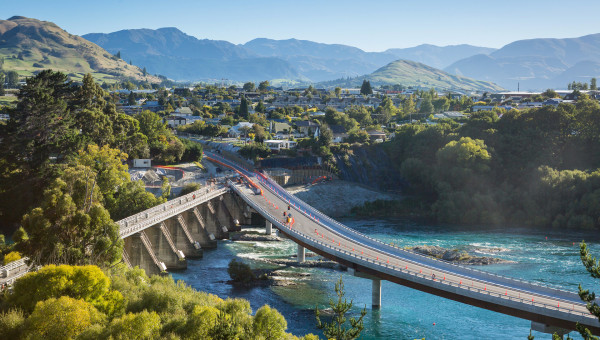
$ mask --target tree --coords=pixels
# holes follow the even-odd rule
[[[266,110],[266,108],[262,100],[260,100],[256,106],[255,109],[256,112],[262,113],[264,114]]]
[[[340,87],[336,87],[334,90],[334,92],[336,96],[337,97],[339,98],[341,94],[341,89]]]
[[[121,53],[119,50],[115,55],[116,58],[121,59]]]
[[[321,146],[328,147],[331,145],[333,137],[333,133],[329,127],[325,125],[321,125],[319,128],[320,132],[319,133],[318,144]]]
[[[17,72],[15,71],[10,71],[6,73],[6,82],[8,87],[11,88],[17,88],[18,86],[19,80],[19,76]]]
[[[243,90],[247,92],[251,92],[255,90],[256,87],[254,82],[245,82],[243,86]]]
[[[255,135],[254,140],[259,143],[263,143],[266,138],[266,132],[263,126],[262,126],[258,124],[254,124],[252,128],[253,129],[254,137]]]
[[[147,71],[146,67],[143,67],[143,71],[142,69],[143,75],[144,77],[147,76]]]
[[[428,97],[425,98],[424,97],[420,105],[419,112],[422,113],[431,113],[435,110],[434,109],[431,99]]]
[[[43,195],[40,207],[35,208],[23,217],[22,225],[29,234],[29,239],[19,246],[33,259],[41,263],[100,264],[109,264],[121,259],[123,243],[119,235],[119,226],[111,220],[109,212],[101,205],[101,194],[97,187],[97,175],[90,167],[80,165],[65,169],[63,175],[52,182]]]
[[[255,276],[251,269],[249,265],[242,262],[235,261],[237,259],[232,259],[229,264],[227,271],[232,280],[236,282],[247,283],[255,279]]]
[[[74,151],[76,146],[73,142],[78,132],[74,126],[74,117],[68,109],[68,103],[73,97],[76,90],[65,74],[48,70],[44,70],[34,77],[28,78],[27,82],[19,92],[19,102],[16,109],[11,115],[11,120],[15,130],[11,137],[10,143],[12,151],[27,159],[30,166],[34,169],[49,161],[50,155],[55,155],[59,158]]]
[[[15,282],[12,293],[8,296],[6,301],[10,307],[19,308],[28,313],[32,312],[38,303],[45,300],[65,296],[84,301],[110,316],[120,313],[124,307],[124,302],[122,294],[111,289],[111,281],[98,266],[92,266],[48,265],[35,272],[30,273],[20,278]]]
[[[240,106],[238,112],[238,113],[241,118],[247,119],[249,114],[248,101],[243,95],[240,102]]]
[[[586,244],[583,240],[580,245],[580,257],[584,266],[593,278],[600,279],[600,264],[595,258],[591,256]],[[600,320],[600,306],[596,301],[595,293],[588,290],[584,290],[579,284],[578,293],[582,301],[587,303],[587,308],[591,314]],[[593,336],[591,332],[585,327],[583,325],[577,324],[576,328],[584,339],[589,340],[598,340],[598,337]]]
[[[369,95],[373,94],[373,91],[371,86],[370,81],[369,81],[365,79],[362,84],[361,86],[360,93],[363,95]]]
[[[136,100],[135,95],[131,90],[128,96],[128,105],[130,105],[131,106],[136,104]]]
[[[541,94],[542,97],[545,98],[560,98],[560,96],[555,90],[551,89],[548,89],[542,93]]]
[[[350,311],[353,305],[352,299],[349,303],[344,297],[345,293],[342,278],[340,275],[340,280],[335,285],[335,292],[338,298],[337,303],[330,299],[329,304],[333,314],[331,322],[327,323],[322,323],[320,317],[320,311],[317,305],[315,309],[315,314],[317,322],[317,328],[322,329],[324,334],[327,339],[346,340],[357,339],[364,327],[363,324],[363,319],[366,314],[366,307],[361,311],[361,315],[359,319],[351,318],[347,320],[346,313]],[[350,327],[346,328],[345,322],[349,321]]]
[[[53,298],[39,302],[31,315],[27,320],[27,327],[26,332],[30,338],[37,339],[72,339],[83,332],[93,324],[104,322],[104,316],[92,306],[83,300],[78,300],[65,296],[63,296],[57,299]]]
[[[597,79],[595,78],[591,78],[590,83],[590,90],[594,90],[594,91],[598,89],[597,84]]]
[[[387,124],[391,120],[392,116],[396,113],[397,109],[394,105],[390,97],[385,96],[382,101],[373,114],[375,120],[380,124]]]
[[[285,331],[287,328],[287,323],[284,317],[275,309],[270,308],[268,305],[264,305],[256,311],[253,321],[252,328],[253,328],[254,336],[258,339],[272,340],[283,339],[285,338]]]
[[[112,320],[106,329],[103,335],[103,338],[108,339],[137,339],[141,340],[148,339],[157,339],[159,336],[161,325],[161,321],[159,315],[155,312],[149,312],[145,310],[138,313],[129,313],[119,318]]]
[[[270,86],[270,85],[269,81],[263,81],[259,83],[258,91],[259,90],[261,92],[266,92]]]
[[[4,85],[5,81],[5,77],[4,73],[0,72],[0,96],[4,96],[5,94],[5,90]],[[0,68],[1,70],[1,66]]]

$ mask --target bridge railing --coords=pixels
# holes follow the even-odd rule
[[[588,318],[591,323],[598,322],[596,318],[587,311],[575,310],[575,306],[581,308],[585,306],[580,303],[577,304],[573,303],[553,305],[537,301],[536,303],[535,298],[548,298],[547,296],[534,294],[530,292],[524,291],[517,296],[508,293],[508,290],[515,291],[514,287],[505,286],[497,284],[493,285],[506,291],[505,294],[488,290],[486,286],[483,287],[471,286],[461,281],[457,282],[451,279],[443,279],[433,277],[422,273],[422,269],[418,269],[419,264],[408,260],[403,261],[413,264],[414,271],[411,266],[399,267],[381,260],[370,258],[367,256],[356,254],[339,246],[333,245],[294,230],[291,226],[286,225],[261,206],[250,199],[246,199],[248,203],[267,218],[281,230],[285,232],[293,235],[307,244],[340,258],[351,257],[350,262],[362,262],[390,270],[395,274],[409,275],[417,277],[426,282],[431,286],[440,286],[438,285],[453,287],[475,292],[489,297],[512,301],[522,304],[534,306],[569,314]],[[243,197],[246,195],[231,181],[229,184],[231,188]]]
[[[124,238],[135,233],[157,224],[169,218],[205,202],[213,198],[217,197],[230,190],[227,186],[219,185],[209,188],[203,188],[184,196],[172,200],[117,222],[120,227],[120,237]]]
[[[500,279],[506,283],[515,282],[524,285],[528,285],[539,289],[548,290],[549,293],[560,292],[566,298],[572,298],[579,299],[577,294],[565,290],[561,287],[549,284],[541,284],[516,278],[509,277],[472,268],[422,254],[395,246],[393,246],[371,237],[363,234],[335,220],[306,203],[300,199],[294,196],[294,200],[298,201],[306,210],[314,212],[313,217],[299,207],[300,213],[312,219],[317,223],[325,226],[324,220],[357,236],[365,238],[377,243],[383,247],[391,250],[408,253],[413,256],[435,262],[447,267],[452,267],[459,268],[465,271],[471,271],[491,278]],[[282,188],[266,174],[261,173],[258,177],[261,182],[266,185],[267,189],[274,194],[285,201],[289,201],[279,193],[286,190]],[[320,218],[316,219],[317,215]]]
[[[27,261],[30,259],[27,257],[25,257],[18,260],[14,261],[11,262],[6,265],[0,267],[0,275],[2,275],[2,273],[9,272],[14,269],[24,266],[27,266]]]

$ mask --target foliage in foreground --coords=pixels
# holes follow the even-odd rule
[[[147,276],[139,269],[128,269],[120,264],[104,273],[97,266],[55,266],[49,265],[16,281],[14,291],[3,296],[0,301],[0,339],[32,338],[65,339],[69,338],[86,339],[260,339],[299,339],[286,332],[287,322],[280,313],[266,305],[258,309],[253,317],[249,301],[241,299],[221,299],[214,295],[196,291],[182,282],[174,282],[171,277]],[[301,339],[319,339],[312,334]]]
[[[322,329],[327,339],[346,340],[350,340],[358,338],[364,327],[363,324],[363,319],[366,314],[366,307],[361,311],[361,315],[358,319],[354,318],[347,319],[346,315],[351,309],[353,305],[352,299],[349,303],[344,297],[344,286],[341,275],[339,280],[335,285],[335,292],[338,297],[337,302],[330,298],[329,304],[332,310],[333,314],[332,320],[328,323],[322,323],[320,316],[320,311],[317,305],[315,309],[315,313],[317,324],[317,328]],[[349,321],[350,327],[345,326],[346,321]]]

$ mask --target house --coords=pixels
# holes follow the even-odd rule
[[[291,126],[289,124],[282,122],[271,121],[270,124],[269,131],[271,134],[275,134],[287,132],[288,134],[291,130]]]
[[[173,116],[168,116],[163,118],[163,123],[166,123],[169,127],[174,128],[178,126],[185,125],[186,125],[187,121],[187,119],[183,117]]]
[[[347,131],[346,130],[343,126],[339,125],[330,125],[329,127],[332,132],[333,136],[332,137],[332,142],[335,143],[341,143],[344,139],[348,137]]]
[[[296,141],[284,140],[268,140],[264,141],[265,145],[271,149],[273,151],[279,152],[280,150],[293,148],[297,146],[297,142]]]
[[[474,112],[483,111],[492,111],[494,108],[503,109],[507,111],[508,111],[514,108],[512,106],[504,105],[495,106],[487,105],[475,105],[472,107],[472,111]]]
[[[305,135],[309,135],[313,133],[319,125],[318,124],[311,121],[301,120],[303,121],[299,121],[295,122],[296,126],[299,131]]]
[[[369,136],[371,141],[375,142],[379,140],[382,142],[386,140],[386,136],[384,132],[375,130],[369,130],[367,132]]]
[[[462,113],[457,111],[447,111],[445,112],[437,114],[436,115],[435,113],[433,117],[436,119],[458,119],[463,118],[466,116]]]
[[[192,110],[188,107],[179,107],[181,108],[177,108],[172,114],[174,116],[189,116],[193,115],[193,114]]]
[[[244,130],[248,129],[252,129],[252,128],[254,124],[253,123],[245,122],[239,122],[238,124],[230,128],[228,132],[228,136],[231,137],[236,138],[240,137],[244,135]]]
[[[134,159],[133,162],[133,167],[146,168],[150,168],[151,166],[151,160],[149,159]]]

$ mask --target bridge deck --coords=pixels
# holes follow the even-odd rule
[[[546,324],[573,330],[576,322],[583,323],[596,333],[600,332],[600,323],[586,308],[577,294],[532,283],[500,276],[469,268],[448,263],[424,256],[382,243],[355,231],[331,219],[287,192],[265,176],[252,173],[229,162],[228,163],[263,188],[263,194],[257,195],[245,185],[230,183],[234,190],[246,201],[294,241],[319,254],[359,271],[430,293],[472,305]],[[283,213],[289,205],[295,222],[290,226],[285,224]],[[219,158],[222,163],[228,160]]]

